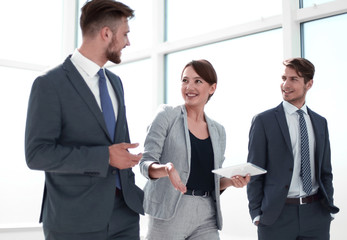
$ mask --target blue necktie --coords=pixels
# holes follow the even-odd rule
[[[113,143],[114,141],[115,129],[116,125],[116,121],[113,107],[112,103],[107,87],[106,80],[103,69],[98,70],[99,80],[99,88],[101,105],[102,111],[106,125],[107,129],[112,140]],[[119,175],[119,171],[117,168],[116,181],[116,187],[120,189],[121,189],[120,179]]]
[[[107,129],[112,140],[112,142],[114,141],[114,137],[115,131],[116,121],[113,107],[109,93],[107,88],[106,79],[102,68],[98,71],[99,79],[99,84],[100,98],[102,111],[106,125]]]
[[[311,193],[312,189],[311,171],[310,164],[309,142],[306,124],[306,122],[303,115],[303,111],[301,110],[296,110],[299,115],[300,134],[301,142],[301,174],[303,185],[303,189],[307,194],[308,195]]]

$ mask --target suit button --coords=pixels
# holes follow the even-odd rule
[[[284,187],[287,189],[289,189],[289,186],[287,185]]]
[[[112,170],[112,174],[115,175],[117,174],[117,171],[116,170]]]
[[[293,172],[293,168],[290,168],[289,171],[292,172]]]

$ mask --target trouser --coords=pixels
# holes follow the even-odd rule
[[[327,209],[322,205],[320,201],[317,201],[309,204],[299,205],[286,204],[281,214],[274,224],[270,225],[265,225],[261,224],[261,218],[258,227],[258,239],[261,240],[279,240],[277,239],[286,240],[328,240],[330,235],[330,230],[331,216]]]
[[[58,232],[52,231],[44,227],[43,229],[46,240],[111,240],[115,239],[120,240],[139,240],[139,215],[130,209],[129,209],[124,200],[122,193],[115,198],[113,213],[107,227],[101,231],[96,232],[78,233],[70,233]]]
[[[175,216],[169,220],[163,220],[154,218],[149,215],[149,223],[148,234],[146,239],[151,240],[182,240],[187,239],[191,240],[195,239],[204,240],[219,240],[219,235],[216,223],[216,211],[214,202],[211,197],[207,197],[186,195],[183,195],[178,205]]]

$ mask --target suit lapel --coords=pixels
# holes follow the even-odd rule
[[[319,164],[319,167],[322,161],[323,152],[325,148],[324,147],[324,141],[323,141],[325,138],[324,126],[322,125],[320,120],[315,113],[308,108],[307,108],[313,128],[314,133],[315,137],[315,162]]]
[[[292,147],[290,138],[289,131],[286,119],[285,114],[282,103],[276,108],[275,109],[275,115],[281,130],[284,137],[286,143],[291,152],[292,152]]]
[[[66,72],[66,75],[69,80],[79,95],[84,101],[91,111],[94,116],[97,120],[103,130],[108,134],[108,131],[106,127],[102,113],[99,107],[93,94],[86,83],[73,64],[70,59],[70,57],[68,57],[63,64],[63,68]]]
[[[116,123],[116,127],[114,139],[115,139],[114,143],[126,142],[130,142],[130,140],[128,136],[127,124],[125,108],[124,99],[124,94],[122,85],[120,79],[116,76],[106,69],[106,74],[112,86],[116,96],[118,104],[118,110]]]

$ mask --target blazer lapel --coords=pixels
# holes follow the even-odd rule
[[[216,133],[216,128],[210,119],[205,115],[205,117],[208,127],[209,134],[210,136],[213,149],[214,157],[214,167],[215,169],[220,167],[218,162],[217,160],[221,159],[220,156],[220,150],[219,152],[220,147],[218,145],[218,137]]]
[[[205,113],[205,117],[208,127],[208,129],[212,145],[214,157],[214,169],[217,169],[221,167],[222,162],[224,159],[224,152],[221,151],[221,146],[220,138],[217,133],[217,128],[211,119],[208,118]],[[214,174],[215,191],[218,195],[219,197],[220,189],[220,183],[219,185],[220,177],[219,178],[218,174]],[[218,220],[221,221],[221,220],[222,219]]]
[[[189,166],[188,173],[190,172],[191,162],[191,146],[189,133],[187,117],[187,113],[186,109],[184,105],[182,105],[181,108],[182,108],[183,122],[185,135],[185,139],[187,152],[188,168]]]
[[[290,138],[289,131],[286,119],[285,114],[282,103],[276,108],[275,109],[275,115],[281,130],[286,143],[291,152],[292,152],[292,147]]]
[[[108,131],[101,111],[92,92],[91,91],[85,81],[79,73],[71,61],[69,56],[65,61],[63,64],[63,68],[66,72],[66,75],[69,80],[79,95],[84,101],[91,111],[94,116],[97,120],[103,130],[108,134]]]

